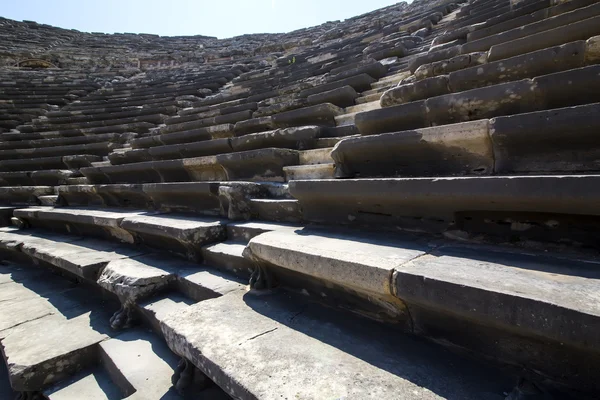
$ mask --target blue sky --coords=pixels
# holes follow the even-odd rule
[[[0,16],[17,20],[31,20],[70,29],[76,29],[81,31],[114,33],[118,32],[151,33],[170,36],[200,34],[225,38],[247,33],[284,32],[320,24],[327,21],[344,19],[399,2],[399,0],[0,0]]]

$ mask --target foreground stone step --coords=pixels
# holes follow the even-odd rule
[[[177,399],[181,398],[172,387],[171,378],[179,360],[177,356],[171,352],[159,336],[153,334],[140,329],[135,329],[123,333],[116,337],[100,343],[100,358],[103,365],[108,371],[115,383],[119,385],[124,395],[129,399]]]
[[[38,391],[46,386],[68,377],[79,370],[95,363],[98,343],[106,339],[110,329],[108,325],[109,310],[115,307],[112,301],[97,302],[89,297],[89,290],[81,287],[74,287],[72,283],[45,270],[34,267],[3,263],[0,267],[3,303],[0,320],[0,338],[13,389],[19,392]]]
[[[234,293],[197,304],[167,317],[161,324],[167,342],[172,350],[190,361],[234,398],[245,399],[277,399],[283,397],[318,398],[374,398],[438,399],[454,397],[465,399],[500,399],[502,392],[509,383],[505,375],[450,354],[435,346],[419,342],[370,322],[344,314],[339,314],[282,293],[257,296]],[[257,381],[256,376],[264,377]]]
[[[600,309],[595,294],[600,284],[599,258],[585,259],[560,253],[531,252],[500,246],[472,245],[441,241],[436,242],[416,236],[382,236],[304,228],[304,230],[271,232],[256,236],[249,243],[245,255],[255,261],[267,278],[254,284],[254,288],[265,289],[273,287],[273,283],[294,288],[323,301],[343,304],[355,296],[352,310],[379,319],[391,318],[397,323],[406,323],[403,328],[429,337],[440,342],[448,341],[455,345],[481,352],[488,358],[511,364],[522,365],[554,380],[590,393],[594,391],[595,381],[593,370],[588,367],[600,363],[597,335],[587,328],[600,324]],[[470,340],[477,330],[487,339]],[[379,312],[368,308],[369,304],[381,308]]]
[[[99,366],[90,371],[88,370],[78,374],[73,378],[61,382],[48,389],[44,390],[43,394],[50,400],[68,400],[79,399],[102,400],[118,400],[123,398],[122,392],[118,386],[114,384],[110,377],[103,367]]]

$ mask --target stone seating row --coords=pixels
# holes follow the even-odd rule
[[[300,291],[323,302],[352,310],[356,313],[397,325],[402,329],[436,339],[445,339],[458,346],[510,363],[515,362],[570,385],[577,384],[581,390],[593,390],[594,382],[589,366],[598,362],[593,335],[583,327],[596,324],[598,313],[590,302],[573,304],[569,294],[572,286],[591,291],[595,281],[588,278],[598,262],[593,259],[585,260],[526,251],[491,246],[460,243],[443,240],[436,242],[414,235],[386,237],[320,229],[290,229],[258,234],[251,238],[243,255],[255,265],[250,284],[256,291],[278,286]],[[32,208],[15,211],[15,215],[36,227],[49,226],[78,233],[109,232],[108,236],[128,241],[126,232],[133,232],[139,243],[177,248],[165,237],[175,237],[176,244],[190,237],[211,241],[214,235],[193,235],[194,230],[208,231],[219,225],[196,222],[187,217],[185,226],[177,217],[166,214],[150,215],[71,209]],[[157,290],[161,284],[129,287],[111,285],[111,281],[123,282],[123,277],[135,273],[127,263],[114,262],[114,269],[102,262],[90,265],[83,260],[81,247],[74,241],[71,251],[64,249],[58,259],[50,254],[59,250],[41,243],[34,237],[8,238],[9,243],[21,251],[92,280],[96,278],[101,286],[120,293],[123,305],[148,291]],[[161,324],[167,342],[174,351],[196,364],[198,360],[186,351],[199,343],[175,339],[172,335],[180,329],[183,314],[169,318]],[[453,327],[466,323],[472,329],[485,332],[486,340],[474,342],[451,334]],[[563,351],[546,353],[545,358],[531,357],[549,342],[562,343]],[[516,341],[517,347],[503,347],[501,356],[486,349],[492,342]],[[503,312],[505,303],[529,312],[522,312],[518,322]],[[561,308],[561,324],[539,323],[555,313],[557,302]],[[565,362],[579,374],[561,377]],[[579,347],[581,335],[587,337],[585,350]],[[563,281],[553,278],[566,273],[571,278]],[[497,282],[503,282],[503,290],[496,288]],[[482,262],[486,266],[485,275],[481,270]],[[566,295],[556,299],[557,291]],[[548,342],[539,344],[540,336]],[[248,277],[247,271],[240,274]]]
[[[360,113],[356,115],[355,122],[361,134],[367,135],[482,119],[591,103],[598,101],[596,86],[600,81],[600,66],[594,65],[540,76],[530,79],[525,79],[454,93],[438,96],[394,106]],[[565,87],[569,88],[567,96],[565,93]]]
[[[458,56],[447,62],[443,61],[421,67],[415,72],[415,76],[423,78],[413,83],[401,84],[385,92],[381,98],[381,105],[384,107],[487,86],[527,78],[578,68],[598,63],[600,59],[597,48],[600,37],[594,36],[586,41],[582,40],[528,53],[503,60],[488,63],[486,54],[475,56],[471,54],[466,57]]]
[[[437,51],[433,51],[414,59],[410,64],[410,69],[413,74],[421,65],[444,60],[463,54],[484,51],[489,51],[488,61],[495,61],[576,40],[585,40],[592,36],[599,34],[594,17],[597,13],[597,4],[589,0],[575,0],[554,6],[547,4],[549,12],[544,9],[540,10],[540,19],[522,27],[518,24],[516,27],[506,26],[506,31],[497,32],[493,35],[469,42],[462,45],[450,47]],[[505,28],[500,23],[499,29]]]
[[[599,167],[595,133],[599,127],[598,114],[600,110],[599,102],[578,106],[526,113],[425,128],[343,139],[336,145],[331,154],[336,166],[336,177],[342,178],[451,176],[470,175],[495,175],[557,173],[595,173]]]
[[[52,267],[56,270],[98,271],[98,278],[90,283],[116,295],[131,308],[131,303],[141,318],[155,328],[168,344],[184,361],[187,369],[199,367],[198,373],[209,376],[230,395],[244,398],[249,395],[269,398],[269,391],[244,379],[246,373],[263,373],[263,369],[247,358],[224,361],[215,352],[203,351],[210,363],[199,362],[186,347],[192,344],[186,337],[177,348],[173,337],[180,327],[171,322],[176,315],[197,325],[202,321],[204,313],[214,309],[236,317],[249,321],[257,330],[239,337],[251,338],[265,331],[275,330],[286,343],[295,343],[296,365],[309,370],[321,364],[314,378],[331,373],[334,366],[329,360],[335,357],[337,382],[335,386],[320,378],[318,388],[306,388],[304,374],[285,378],[285,390],[311,397],[316,394],[330,393],[334,396],[362,390],[351,377],[358,371],[367,372],[369,388],[380,387],[380,392],[393,397],[402,392],[416,390],[417,373],[406,379],[394,373],[384,373],[379,367],[354,356],[370,354],[392,360],[397,367],[419,365],[415,361],[434,354],[435,363],[428,362],[428,372],[444,378],[445,393],[453,393],[464,398],[479,398],[486,392],[496,392],[511,380],[504,374],[495,373],[493,383],[480,384],[482,380],[463,377],[481,374],[482,368],[463,358],[444,353],[441,360],[437,347],[415,341],[383,326],[341,311],[331,313],[322,307],[286,293],[257,296],[245,293],[235,278],[218,272],[210,264],[206,267],[177,262],[155,252],[139,249],[135,253],[121,245],[111,245],[97,240],[53,234],[38,230],[21,231],[3,231],[0,241],[5,254],[36,259],[40,266]],[[59,360],[65,351],[83,368],[93,363],[93,356],[86,357],[85,349],[92,343],[101,342],[99,351],[110,371],[121,373],[121,386],[126,386],[125,394],[138,389],[132,398],[151,398],[166,390],[155,361],[145,367],[153,369],[137,376],[123,359],[127,353],[126,341],[140,340],[136,329],[107,334],[113,339],[90,332],[85,334],[78,324],[68,324],[71,333],[88,339],[75,346],[48,338],[38,344],[38,356],[25,360],[18,357],[17,350],[20,340],[1,338],[5,351],[20,362],[22,370],[10,368],[9,373],[18,391],[39,391],[47,385],[74,372],[69,366],[48,380],[43,371],[57,363],[56,359],[47,357],[47,346],[53,346],[53,353]],[[274,229],[263,225],[259,228],[227,224],[227,234],[234,238],[237,232],[243,232],[247,241],[258,234]],[[183,313],[192,302],[174,294],[173,290],[180,291],[198,302],[191,319]],[[118,312],[112,322],[115,327],[127,326],[126,312]],[[225,331],[233,333],[227,320],[220,319],[221,335],[206,334],[216,341]],[[264,376],[270,385],[281,383],[284,376],[273,372]],[[180,390],[186,386],[173,366],[173,383]],[[341,342],[318,339],[330,337],[330,329],[335,329]],[[376,332],[382,347],[373,348],[369,338]],[[44,392],[52,399],[64,386]],[[81,394],[89,393],[89,385],[77,384]],[[64,286],[47,277],[41,281],[52,282],[62,291]],[[252,367],[250,371],[237,366],[243,360]],[[136,354],[145,358],[148,353],[138,346]],[[288,360],[284,351],[273,356],[280,360]],[[459,374],[447,364],[461,365]],[[410,358],[402,355],[407,348],[412,348]],[[92,314],[101,319],[107,312],[96,312]],[[43,270],[36,269],[36,276],[45,277]],[[50,290],[27,285],[30,290]],[[364,327],[364,330],[350,329],[352,325]],[[96,292],[87,289],[87,299]],[[374,376],[385,381],[376,385]],[[13,279],[21,275],[11,269]],[[32,333],[40,332],[34,327],[29,327]],[[286,319],[298,319],[292,325]],[[106,326],[99,321],[93,327]],[[350,349],[342,343],[354,343]],[[152,343],[153,348],[160,348],[159,343]],[[434,385],[429,390],[443,390]],[[193,343],[196,348],[204,346],[200,343]],[[74,301],[76,293],[68,292]],[[92,257],[98,265],[92,266]],[[11,326],[22,321],[18,318]],[[236,340],[235,345],[245,347]],[[151,384],[148,380],[149,374],[153,379]],[[28,335],[18,335],[24,340]],[[21,295],[33,296],[22,291]],[[345,360],[340,367],[339,360]],[[111,385],[104,382],[104,388]]]

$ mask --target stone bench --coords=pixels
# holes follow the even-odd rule
[[[118,112],[111,112],[107,113],[99,112],[94,112],[90,114],[89,112],[81,113],[75,111],[71,112],[51,112],[46,114],[46,118],[42,119],[37,119],[32,121],[33,125],[58,124],[81,123],[107,120],[134,117],[139,117],[145,115],[151,115],[155,114],[170,115],[174,114],[178,109],[174,106],[166,106],[168,107],[149,108],[151,107],[139,108]]]
[[[331,156],[336,162],[336,177],[377,177],[479,175],[529,173],[574,173],[585,171],[594,172],[599,170],[594,131],[599,127],[595,117],[600,110],[599,103],[542,111],[468,122],[369,136],[344,139],[336,145]]]
[[[253,260],[263,275],[255,287],[259,289],[271,288],[276,283],[285,287],[302,287],[304,295],[339,304],[347,304],[353,300],[364,308],[370,303],[383,310],[378,312],[351,306],[352,311],[366,314],[378,319],[392,318],[395,323],[412,322],[407,329],[422,335],[446,341],[453,345],[498,358],[498,343],[520,343],[516,346],[501,346],[502,359],[511,360],[526,368],[539,371],[564,382],[579,382],[588,389],[595,385],[594,375],[586,366],[600,362],[596,349],[598,338],[586,328],[599,324],[600,311],[592,295],[598,279],[588,279],[597,275],[597,260],[580,260],[576,257],[564,258],[562,254],[551,254],[511,249],[506,247],[449,242],[425,243],[417,236],[378,236],[320,229],[302,229],[261,234],[250,240],[245,255]],[[485,332],[480,341],[473,341],[471,334],[456,335],[456,329],[478,335]],[[578,370],[580,374],[561,374],[566,359],[570,370]],[[587,300],[573,294],[581,291]],[[546,355],[541,360],[538,355],[540,350]],[[581,343],[581,337],[586,337],[585,345]]]
[[[338,224],[377,224],[379,229],[386,226],[440,232],[457,229],[501,237],[510,237],[517,230],[520,238],[531,238],[554,241],[565,240],[591,244],[599,239],[585,227],[589,224],[594,225],[599,212],[595,204],[596,193],[589,189],[596,179],[596,175],[542,175],[538,176],[509,176],[442,178],[391,178],[379,179],[290,181],[289,188],[291,195],[298,199],[306,220]],[[513,222],[507,225],[503,220],[509,216]]]
[[[51,195],[55,194],[55,188],[50,186],[17,186],[13,187],[0,187],[0,204],[7,205],[35,205],[40,203],[38,197],[46,195]]]
[[[162,214],[153,212],[135,211],[124,211],[116,209],[30,207],[25,209],[17,209],[13,215],[23,221],[30,227],[49,229],[63,233],[95,237],[112,240],[145,245],[149,248],[171,252],[186,258],[197,261],[202,261],[201,248],[206,245],[227,239],[224,221],[174,214]]]
[[[4,172],[0,172],[0,186],[55,186],[65,184],[69,178],[77,176],[78,174],[70,170],[45,170],[41,171]]]
[[[103,156],[107,155],[112,149],[121,147],[121,145],[117,143],[107,142],[100,142],[94,143],[72,145],[68,145],[48,147],[39,147],[28,149],[22,149],[0,150],[0,158],[5,160],[14,159],[25,159],[35,157],[53,157],[80,154],[85,154]]]
[[[538,34],[545,32],[549,33],[551,30],[564,27],[563,33],[571,33],[566,36],[564,41],[557,44],[564,43],[565,41],[584,40],[592,36],[600,34],[600,32],[594,32],[593,27],[593,22],[591,21],[586,25],[580,23],[597,15],[600,10],[597,4],[579,8],[572,11],[561,14],[521,27],[469,42],[461,47],[461,53],[470,53],[476,51],[487,51],[492,47],[503,43],[507,44],[513,41],[524,38],[531,38],[530,41],[534,46],[539,46],[539,40],[534,40]],[[540,47],[532,48],[531,51],[551,46],[558,43],[551,43]],[[573,34],[579,35],[582,37],[572,37]],[[529,51],[523,51],[515,54],[521,54]],[[500,58],[493,58],[494,61]]]
[[[600,82],[600,66],[590,66],[541,76],[535,78],[505,83],[444,95],[391,107],[359,113],[355,118],[355,123],[361,133],[365,135],[426,127],[430,125],[448,124],[478,119],[532,112],[549,108],[556,108],[596,102],[600,99],[594,94],[596,85]],[[565,96],[563,91],[566,84],[569,89],[569,95]]]
[[[99,142],[122,142],[130,138],[134,137],[135,134],[123,134],[110,133],[104,134],[82,136],[77,136],[62,138],[46,139],[28,140],[14,141],[0,142],[0,149],[4,150],[15,149],[19,149],[43,147],[49,147],[84,144]]]
[[[138,116],[118,119],[105,119],[100,121],[80,122],[73,122],[64,124],[30,125],[23,125],[16,128],[20,131],[24,133],[62,130],[79,129],[83,129],[107,126],[111,126],[124,125],[134,123],[145,122],[155,124],[161,124],[165,119],[167,115],[157,114],[152,114],[148,115]]]
[[[166,134],[162,135],[154,135],[132,140],[130,142],[132,148],[137,149],[166,145],[188,143],[213,139],[217,139],[231,137],[234,135],[234,125],[230,124],[224,124],[201,128],[192,130]]]

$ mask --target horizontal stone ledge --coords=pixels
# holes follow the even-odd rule
[[[343,114],[343,110],[340,108],[329,103],[324,103],[317,105],[288,111],[277,114],[272,117],[276,126],[281,128],[306,125],[315,125],[331,127],[336,126],[334,117]]]
[[[420,128],[435,125],[439,125],[539,111],[545,109],[572,106],[600,101],[600,97],[597,87],[600,83],[600,66],[593,65],[585,67],[573,69],[540,76],[530,79],[515,81],[443,95],[385,108],[358,113],[355,118],[355,123],[362,135],[366,135]],[[570,89],[565,92],[565,87]]]
[[[348,295],[372,296],[371,301],[381,306],[388,302],[391,314],[396,314],[402,319],[403,307],[400,303],[393,308],[393,300],[389,298],[392,293],[390,276],[395,268],[412,259],[423,255],[430,249],[425,243],[387,239],[377,236],[368,237],[356,234],[331,232],[322,230],[300,229],[296,230],[268,232],[254,237],[248,244],[244,256],[261,265],[270,268],[271,273],[286,283],[285,269],[323,282],[326,287],[328,282],[348,291]]]
[[[485,51],[490,50],[490,60],[495,60],[559,44],[570,41],[579,40],[584,40],[598,33],[593,33],[593,25],[592,20],[597,16],[600,11],[600,7],[597,3],[588,6],[579,8],[575,10],[519,27],[474,41],[468,42],[461,47],[461,53],[470,53],[476,51]],[[527,41],[534,47],[527,51],[522,51],[523,47],[514,43],[516,53],[501,58],[500,54],[492,55],[491,47],[498,46],[508,49],[508,44],[518,40],[522,42]],[[557,28],[566,35],[564,41],[536,47],[545,43],[543,37],[546,33],[551,37],[557,37],[551,32]],[[585,32],[591,33],[584,37],[575,37]],[[584,22],[587,18],[588,22]]]
[[[545,48],[562,44],[566,42],[580,40],[586,40],[592,36],[600,35],[600,16],[596,16],[572,24],[546,31],[508,42],[495,45],[490,48],[488,58],[490,62],[504,59],[518,55]]]
[[[544,220],[556,219],[562,216],[600,216],[598,197],[600,192],[594,189],[600,178],[596,175],[541,175],[536,176],[510,176],[435,178],[405,178],[291,181],[289,187],[291,195],[298,199],[306,219],[310,221],[333,223],[395,225],[411,228],[418,226],[422,229],[445,230],[458,222],[459,214],[488,213],[490,219],[494,219],[493,215],[524,215],[534,221],[536,215],[545,215]],[[559,225],[547,226],[562,229]]]
[[[0,187],[0,203],[6,205],[35,205],[39,204],[38,196],[51,195],[55,194],[55,188],[51,186],[17,186],[15,187]]]
[[[429,176],[476,175],[491,175],[494,171],[494,155],[488,129],[488,119],[469,122],[369,136],[344,139],[337,144],[331,154],[336,166],[336,177],[360,177]]]
[[[600,128],[600,103],[586,105],[494,118],[490,121],[490,136],[494,145],[495,163],[495,172],[501,174],[547,172],[559,173],[563,172],[594,171],[600,170],[597,132]]]
[[[30,186],[55,186],[65,184],[68,178],[73,177],[77,174],[72,171],[68,170],[45,170],[41,171],[6,172],[0,172],[0,186],[15,186],[19,185]]]
[[[481,65],[452,72],[449,76],[449,84],[453,91],[462,91],[509,81],[538,76],[581,67],[585,66],[586,50],[586,41],[577,41],[544,49]]]

